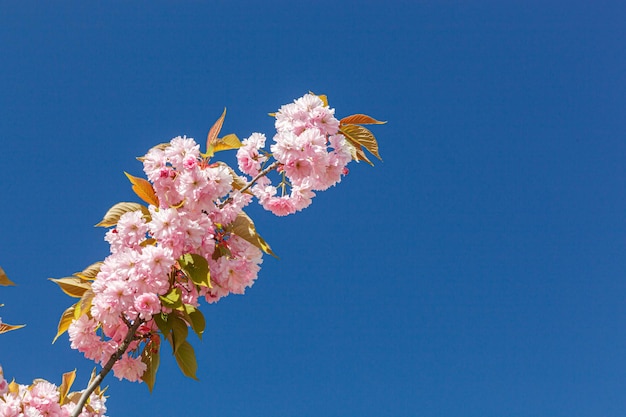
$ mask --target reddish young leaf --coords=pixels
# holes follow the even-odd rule
[[[350,124],[349,125],[341,126],[340,131],[346,138],[349,142],[357,147],[357,149],[362,146],[379,159],[381,158],[378,152],[378,145],[374,135],[366,128],[358,125]]]
[[[347,116],[340,120],[340,125],[355,124],[384,124],[388,122],[384,121],[379,121],[369,116],[362,114],[354,114],[356,115]]]
[[[142,178],[135,177],[125,172],[125,174],[131,182],[133,191],[144,201],[157,207],[159,206],[159,202],[154,190],[150,182]]]
[[[207,137],[206,148],[207,156],[212,156],[214,151],[213,152],[213,148],[217,142],[219,133],[222,127],[226,113],[226,107],[222,114],[214,124],[209,131]]]
[[[3,269],[0,266],[0,285],[7,286],[13,286],[16,284],[9,280],[9,279]]]

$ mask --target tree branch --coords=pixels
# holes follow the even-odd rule
[[[122,356],[134,338],[136,332],[140,325],[144,323],[144,320],[137,318],[133,324],[129,328],[127,335],[115,353],[110,357],[108,361],[96,377],[90,383],[81,396],[71,416],[72,417],[77,417],[79,416],[89,397],[102,382],[105,377],[111,370],[113,366]]]
[[[270,172],[278,167],[281,164],[277,161],[276,161],[263,170],[241,189],[237,190],[242,194],[255,184],[259,179],[265,176]],[[220,204],[219,208],[221,209],[231,201],[232,201],[232,197],[230,197]]]

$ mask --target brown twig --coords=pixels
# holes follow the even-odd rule
[[[122,356],[134,338],[137,330],[144,321],[138,318],[137,318],[133,324],[129,328],[127,335],[115,353],[110,357],[108,361],[96,377],[90,383],[81,396],[71,416],[72,417],[77,417],[79,416],[89,397],[102,382],[105,377],[111,370],[114,365]]]
[[[241,193],[243,193],[256,183],[259,179],[265,176],[270,172],[278,167],[281,164],[277,161],[276,161],[270,165],[254,177],[250,182],[245,185],[242,189],[238,190]],[[230,197],[220,204],[219,208],[221,209],[231,201],[232,201],[232,197]]]

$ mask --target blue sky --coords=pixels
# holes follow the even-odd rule
[[[78,368],[77,388],[84,386],[93,365],[70,347],[65,336],[51,346],[60,314],[72,302],[46,278],[66,276],[107,255],[103,229],[93,227],[112,204],[135,198],[122,171],[139,176],[142,166],[134,159],[155,144],[183,134],[202,140],[225,106],[229,109],[223,131],[246,137],[255,130],[271,135],[274,121],[266,114],[309,91],[326,94],[340,117],[361,112],[390,122],[374,128],[384,162],[355,165],[340,185],[318,196],[308,210],[288,218],[276,218],[255,206],[248,211],[281,260],[266,257],[258,281],[245,296],[231,296],[203,310],[208,321],[204,339],[194,343],[199,361],[199,383],[181,376],[173,359],[164,354],[153,395],[143,386],[107,378],[109,415],[302,416],[618,416],[626,415],[626,217],[626,117],[626,8],[619,2],[392,1],[388,2],[168,2],[51,3],[3,2],[0,14],[0,133],[4,173],[0,186],[0,265],[19,286],[0,290],[1,316],[8,323],[27,323],[26,328],[1,336],[0,361],[7,375],[24,384],[39,376],[58,383],[63,372]]]

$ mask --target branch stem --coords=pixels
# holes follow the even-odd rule
[[[71,416],[72,417],[77,417],[79,416],[89,397],[102,382],[105,377],[111,370],[113,366],[122,356],[134,338],[137,330],[144,321],[144,320],[137,318],[133,324],[129,327],[127,335],[115,353],[110,357],[108,361],[99,373],[90,383],[81,396]]]
[[[248,183],[238,192],[243,193],[251,187],[261,178],[265,176],[270,172],[278,167],[281,164],[277,161],[276,161],[270,165],[258,174]],[[219,208],[221,209],[231,201],[232,201],[232,197],[230,197],[220,204]]]

